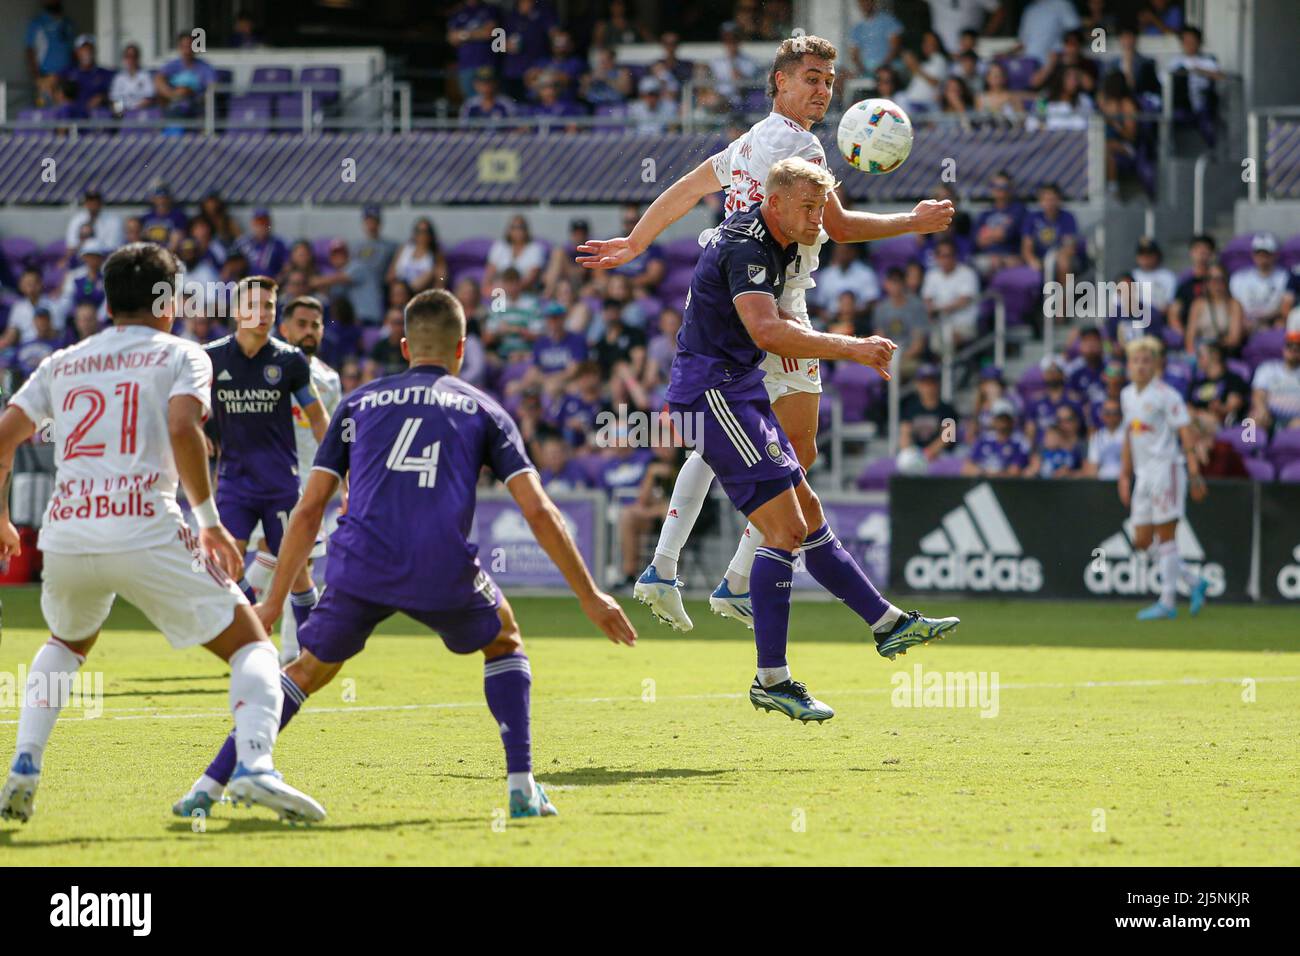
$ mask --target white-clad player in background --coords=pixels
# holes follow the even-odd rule
[[[1159,376],[1164,348],[1158,339],[1149,336],[1128,341],[1126,348],[1129,383],[1121,392],[1124,436],[1118,489],[1121,502],[1131,510],[1134,547],[1141,552],[1154,545],[1154,556],[1159,563],[1162,590],[1160,600],[1137,613],[1139,621],[1175,618],[1176,589],[1180,581],[1189,587],[1191,614],[1196,615],[1204,604],[1209,582],[1184,566],[1175,540],[1178,521],[1183,518],[1190,474],[1192,500],[1203,500],[1207,491],[1194,450],[1194,436],[1189,413],[1182,396]]]
[[[727,216],[763,201],[762,186],[773,163],[796,156],[826,167],[825,150],[810,128],[825,117],[834,90],[836,47],[818,36],[786,38],[779,48],[769,76],[768,92],[773,98],[773,112],[732,143],[672,185],[646,211],[629,236],[605,241],[591,240],[579,247],[578,263],[592,269],[612,269],[639,256],[662,231],[690,211],[705,196],[725,188]],[[821,244],[828,239],[841,243],[863,242],[906,234],[940,232],[948,227],[955,212],[951,201],[922,201],[910,213],[886,216],[845,210],[833,190],[824,213],[824,231],[816,244],[800,246],[778,306],[788,319],[810,325],[804,296],[813,283]],[[634,593],[661,620],[684,632],[694,626],[684,609],[676,575],[680,551],[689,536],[715,475],[698,452],[692,454],[679,472],[653,560],[637,582]],[[805,471],[815,460],[821,384],[817,359],[789,359],[770,353],[763,364],[769,400]],[[762,536],[750,525],[710,603],[714,611],[753,626],[748,577]]]
[[[303,351],[308,358],[311,381],[323,407],[327,420],[332,417],[342,397],[342,388],[339,374],[317,356],[324,332],[324,307],[318,298],[301,295],[285,304],[278,327],[279,337]],[[327,532],[322,528],[304,570],[294,582],[291,595],[286,601],[280,624],[280,661],[285,665],[297,658],[299,649],[296,636],[298,615],[293,612],[293,605],[302,602],[309,609],[315,605],[318,595],[311,577],[312,561],[325,555]],[[305,491],[319,445],[310,422],[302,412],[297,400],[293,398],[292,405],[300,484]],[[261,538],[253,565],[248,574],[249,583],[260,592],[267,590],[277,564],[277,558],[266,550],[265,540]]]
[[[220,520],[212,496],[202,423],[209,414],[213,364],[200,346],[172,335],[175,279],[181,269],[171,253],[152,243],[134,243],[117,250],[103,266],[104,284],[113,327],[47,357],[12,399],[0,419],[0,560],[20,553],[20,541],[6,510],[15,448],[44,427],[55,445],[56,487],[45,514],[38,544],[44,556],[41,606],[52,635],[31,661],[18,723],[16,757],[0,795],[0,817],[27,821],[32,812],[46,745],[81,667],[118,595],[135,605],[176,649],[203,646],[231,667],[229,702],[234,719],[239,764],[229,791],[233,799],[267,806],[289,820],[319,820],[325,813],[317,802],[282,782],[272,763],[283,693],[275,649],[236,583],[243,559]],[[202,529],[196,537],[184,520],[175,496],[179,478]]]

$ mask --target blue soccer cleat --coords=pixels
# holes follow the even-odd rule
[[[1189,601],[1189,611],[1192,616],[1197,616],[1204,606],[1206,599],[1209,585],[1209,581],[1201,576],[1191,589]]]
[[[204,791],[197,790],[188,794],[173,805],[172,812],[175,816],[184,818],[201,817],[210,817],[213,806],[220,802]]]
[[[888,634],[882,637],[876,635],[876,645],[878,653],[892,661],[899,654],[905,655],[908,648],[940,639],[960,624],[960,618],[952,617],[931,619],[924,616],[916,609],[903,614]]]
[[[510,795],[510,817],[517,818],[551,816],[558,816],[559,812],[549,800],[543,787],[538,783],[534,783],[533,792],[531,797],[526,796],[522,790],[511,790]]]
[[[710,607],[715,614],[736,620],[745,625],[752,630],[754,626],[752,604],[749,592],[742,594],[732,594],[725,577],[710,596]]]
[[[633,594],[636,600],[648,606],[652,614],[657,620],[683,632],[691,631],[694,624],[684,609],[681,593],[682,582],[678,580],[666,580],[661,578],[653,564],[646,568],[635,584]]]
[[[790,679],[769,687],[764,687],[756,676],[749,690],[749,698],[755,709],[761,709],[786,715],[792,720],[796,719],[806,724],[811,721],[822,722],[833,718],[834,710],[816,699],[809,693],[805,684]]]
[[[24,752],[18,754],[3,788],[0,788],[0,819],[10,819],[26,823],[34,812],[34,796],[39,782],[40,770],[35,766],[30,754]]]
[[[309,796],[284,783],[281,774],[274,770],[258,772],[249,771],[241,762],[237,767],[227,786],[227,794],[236,806],[242,803],[248,806],[263,806],[276,812],[280,819],[292,823],[304,823],[317,822],[325,818],[325,809]]]
[[[1137,620],[1144,621],[1175,619],[1177,615],[1176,609],[1158,601],[1139,611],[1136,616]]]

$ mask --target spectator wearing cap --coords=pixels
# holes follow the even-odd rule
[[[498,279],[507,268],[515,268],[525,290],[536,287],[545,263],[545,248],[533,239],[527,219],[522,215],[516,214],[510,218],[503,237],[494,241],[489,250],[482,282],[482,291],[485,298],[490,298],[498,283]]]
[[[122,244],[122,223],[119,217],[104,210],[102,195],[97,188],[92,187],[85,190],[82,197],[82,208],[72,215],[65,230],[65,243],[67,262],[79,254],[82,243],[93,240],[112,251]]]
[[[962,466],[962,474],[973,477],[1006,477],[1019,475],[1028,467],[1030,458],[1030,447],[1024,438],[1015,431],[1016,409],[1012,402],[1005,398],[995,401],[991,407],[992,427],[974,445]]]
[[[155,103],[156,87],[151,71],[141,68],[141,50],[135,43],[129,43],[122,49],[122,67],[113,75],[108,92],[108,101],[115,114],[120,116],[126,111],[147,108]]]
[[[1239,355],[1245,339],[1246,318],[1243,306],[1231,294],[1226,269],[1216,262],[1209,269],[1202,293],[1191,303],[1184,331],[1184,348],[1188,354],[1197,354],[1197,343],[1212,340],[1226,355],[1235,356]]]
[[[627,115],[639,135],[655,136],[665,134],[678,119],[678,107],[671,95],[665,91],[663,85],[659,79],[651,75],[641,77],[638,86],[638,99],[629,104]]]
[[[941,339],[955,348],[974,337],[977,331],[980,288],[979,278],[974,269],[958,260],[956,244],[950,240],[944,240],[935,245],[935,265],[926,271],[921,291],[921,296],[932,319],[938,328]]]
[[[549,37],[558,25],[554,14],[547,4],[538,0],[517,0],[512,11],[505,15],[506,47],[506,57],[504,69],[505,85],[512,96],[521,97],[525,94],[525,78],[529,71],[546,61],[549,51]]]
[[[1214,237],[1208,234],[1199,234],[1192,238],[1189,245],[1190,270],[1180,278],[1166,318],[1172,328],[1185,331],[1193,301],[1205,294],[1211,266],[1217,262],[1216,250],[1217,246]]]
[[[1251,245],[1254,267],[1237,271],[1230,277],[1229,290],[1233,298],[1240,302],[1243,309],[1248,334],[1279,322],[1288,314],[1295,303],[1293,294],[1288,290],[1288,274],[1277,266],[1277,241],[1271,233],[1263,232],[1255,235]]]
[[[273,233],[271,216],[268,209],[260,207],[255,209],[251,218],[249,231],[237,240],[234,247],[246,260],[250,274],[276,276],[284,269],[289,257],[289,250],[285,241]]]
[[[572,383],[558,399],[548,404],[546,408],[546,419],[549,424],[559,429],[572,446],[581,446],[594,427],[596,416],[607,406],[603,394],[603,379],[600,367],[596,361],[590,359],[579,365],[575,371]]]
[[[25,374],[30,374],[62,344],[62,323],[56,324],[52,311],[45,308],[37,308],[33,314],[32,323],[33,328],[31,336],[17,346],[16,353],[16,366]]]
[[[360,325],[373,326],[380,324],[384,313],[388,270],[397,252],[397,243],[382,236],[382,209],[376,205],[366,205],[361,212],[364,238],[353,247],[349,265],[349,273],[352,281],[346,293]]]
[[[62,72],[72,66],[74,42],[76,31],[74,23],[64,15],[61,0],[42,0],[43,11],[30,19],[27,24],[24,43],[28,72],[30,78],[37,91],[38,103],[45,102],[53,95],[53,87]]]
[[[542,73],[535,84],[536,102],[528,112],[534,121],[533,126],[543,131],[560,127],[565,133],[572,134],[578,131],[577,117],[585,116],[585,111],[580,104],[563,96],[564,85],[560,74],[553,72]]]
[[[189,117],[199,115],[203,95],[209,86],[217,82],[217,73],[214,67],[194,54],[192,35],[188,32],[180,32],[176,40],[177,56],[163,64],[154,77],[157,96],[167,113],[172,116]]]
[[[1015,198],[1012,179],[1006,171],[998,171],[990,181],[993,206],[978,216],[973,227],[975,242],[975,265],[982,275],[988,276],[994,272],[1021,264],[1020,256],[1025,209]]]
[[[921,298],[908,289],[902,269],[891,267],[886,273],[883,284],[883,295],[875,300],[870,310],[870,327],[874,333],[888,338],[898,346],[899,358],[899,374],[903,381],[910,380],[920,364],[927,350],[931,325],[925,305]]]
[[[1122,458],[1125,435],[1121,402],[1116,398],[1107,397],[1101,404],[1099,410],[1099,425],[1093,431],[1088,442],[1087,451],[1081,472],[1081,476],[1108,481],[1117,480],[1122,470]]]
[[[1178,89],[1175,85],[1175,118],[1180,124],[1196,127],[1209,147],[1213,147],[1216,141],[1217,97],[1216,83],[1226,78],[1214,54],[1202,50],[1202,33],[1197,27],[1187,26],[1180,29],[1182,53],[1167,62],[1166,70],[1176,83],[1185,81],[1188,106],[1180,110]]]
[[[1063,207],[1061,189],[1054,183],[1046,183],[1038,189],[1039,208],[1028,212],[1022,223],[1021,254],[1026,263],[1041,272],[1048,252],[1055,252],[1055,279],[1064,284],[1068,275],[1076,271],[1078,266],[1078,225],[1073,213]]]
[[[1029,404],[1026,413],[1025,432],[1031,443],[1036,444],[1041,440],[1042,433],[1050,426],[1056,423],[1058,410],[1064,407],[1070,408],[1082,422],[1083,411],[1076,400],[1067,392],[1064,366],[1059,358],[1050,355],[1042,361],[1044,394]]]
[[[18,280],[19,299],[11,306],[6,327],[0,335],[0,350],[32,340],[36,335],[35,312],[45,310],[52,318],[57,314],[61,320],[62,314],[58,313],[56,303],[43,292],[42,274],[40,270],[29,268],[23,271]],[[60,320],[57,326],[63,326]]]
[[[97,309],[104,307],[106,299],[102,269],[108,250],[96,240],[89,240],[82,244],[80,252],[81,265],[66,274],[57,308],[60,315],[66,318],[71,315],[76,304],[85,301],[92,302]],[[108,318],[105,310],[102,317]]]
[[[571,378],[579,363],[586,360],[588,353],[587,344],[584,335],[568,331],[565,326],[567,311],[563,305],[553,302],[543,308],[544,328],[532,344],[533,361],[541,376],[543,386],[548,395],[558,394]]]
[[[1144,237],[1138,241],[1136,253],[1136,265],[1131,271],[1134,280],[1142,288],[1144,299],[1162,314],[1167,311],[1176,291],[1177,285],[1177,278],[1173,271],[1163,265],[1162,252],[1157,242],[1149,237]]]
[[[891,66],[897,61],[902,50],[904,28],[902,23],[890,12],[882,8],[878,0],[857,0],[863,18],[852,27],[849,36],[849,48],[851,68],[856,76],[871,76],[881,67]]]
[[[543,280],[543,295],[549,299],[556,298],[558,285],[563,280],[567,280],[579,287],[585,285],[591,276],[589,272],[575,262],[575,258],[580,254],[576,248],[590,238],[589,222],[584,218],[575,218],[569,222],[569,241],[567,245],[557,245],[551,251],[545,270]]]
[[[901,404],[899,414],[899,451],[915,448],[928,461],[933,461],[956,445],[958,438],[958,416],[955,407],[940,396],[940,371],[935,365],[923,365],[918,369],[915,380],[916,392],[906,397]]]
[[[501,119],[517,115],[517,105],[507,97],[501,96],[498,91],[496,78],[491,67],[479,67],[474,73],[473,86],[475,95],[464,100],[459,113],[461,119]]]
[[[168,247],[172,245],[173,233],[178,232],[184,233],[188,224],[188,217],[176,206],[170,190],[164,185],[158,185],[151,194],[150,207],[140,217],[142,240]]]
[[[728,20],[720,27],[720,37],[723,49],[723,54],[710,62],[709,67],[717,93],[734,104],[738,104],[742,89],[756,82],[761,76],[762,68],[754,59],[745,54],[741,48],[739,36],[734,22]]]
[[[456,51],[456,67],[462,99],[469,98],[475,73],[481,67],[492,67],[494,55],[492,48],[493,33],[498,27],[497,19],[499,15],[497,8],[479,0],[464,0],[447,21],[447,41]]]
[[[1288,317],[1282,357],[1263,362],[1256,371],[1253,378],[1252,415],[1259,425],[1274,432],[1280,429],[1300,428],[1300,308]]]
[[[107,105],[109,90],[113,80],[113,71],[100,66],[96,61],[95,36],[83,33],[76,38],[74,48],[74,63],[61,74],[62,80],[74,82],[76,89],[74,101],[79,109],[88,114],[91,109]]]
[[[1077,9],[1070,0],[1032,0],[1021,13],[1016,52],[1035,58],[1041,63],[1046,63],[1053,51],[1059,48],[1066,33],[1080,28],[1081,22]]]

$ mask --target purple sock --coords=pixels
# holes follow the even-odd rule
[[[761,668],[777,668],[786,666],[786,651],[791,601],[791,589],[793,573],[793,557],[791,552],[768,547],[759,547],[756,552],[750,578],[750,590],[753,610],[755,641],[757,648],[757,665]]]
[[[829,592],[844,602],[870,626],[885,616],[891,606],[871,583],[852,556],[835,536],[826,523],[809,535],[802,546],[806,567],[813,578]]]
[[[531,672],[528,657],[522,653],[513,653],[485,661],[484,692],[490,712],[498,723],[506,755],[507,773],[530,772],[532,768],[530,722],[530,704]]]
[[[205,775],[221,784],[227,784],[236,767],[236,747],[233,731],[226,739],[216,757],[205,771]],[[283,693],[283,699],[280,727],[282,730],[298,711],[307,696],[287,675],[281,672],[281,682]]]
[[[308,591],[294,592],[290,594],[290,602],[296,625],[300,632],[319,599],[317,589],[313,586]]]

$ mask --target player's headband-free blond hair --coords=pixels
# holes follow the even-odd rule
[[[775,98],[777,92],[776,81],[776,73],[791,73],[802,61],[805,55],[833,62],[837,57],[837,50],[832,42],[817,36],[806,35],[786,38],[779,46],[769,75],[767,94],[769,98]]]
[[[1143,352],[1150,354],[1154,359],[1158,360],[1162,357],[1164,349],[1162,341],[1150,335],[1128,341],[1125,346],[1125,354],[1130,357],[1136,354]]]
[[[449,358],[456,353],[457,345],[466,335],[466,318],[459,300],[446,290],[428,290],[417,295],[407,304],[404,314],[404,334],[412,354],[422,358],[436,357]]]
[[[798,157],[791,157],[779,161],[770,167],[764,187],[765,195],[770,196],[778,192],[784,192],[799,182],[808,182],[828,192],[837,187],[838,183],[833,174],[824,167]]]

